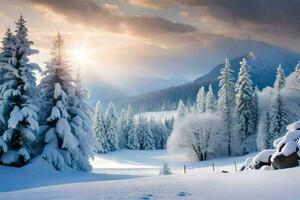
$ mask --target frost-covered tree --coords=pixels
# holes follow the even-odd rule
[[[28,55],[29,56],[38,52],[30,47],[34,43],[28,39],[28,30],[23,16],[21,16],[16,23],[16,29],[14,38],[9,31],[6,35],[6,40],[3,45],[0,68],[3,75],[0,87],[1,95],[1,108],[0,112],[2,116],[2,124],[4,124],[4,132],[0,139],[0,163],[17,166],[21,166],[27,163],[35,153],[32,147],[33,142],[35,142],[39,130],[38,115],[37,117],[38,108],[35,106],[37,93],[34,70],[40,70],[38,65],[34,63],[29,63]]]
[[[106,134],[108,147],[109,151],[113,151],[119,149],[118,133],[117,120],[118,120],[115,113],[115,109],[113,103],[110,102],[108,106],[107,110],[105,114],[105,132]]]
[[[184,102],[181,100],[179,100],[177,108],[177,117],[179,118],[183,118],[186,114],[186,108]]]
[[[70,123],[71,131],[76,138],[78,143],[73,151],[71,151],[71,165],[73,169],[87,171],[91,170],[92,168],[89,161],[93,156],[94,139],[92,129],[91,117],[92,109],[87,103],[88,97],[88,91],[82,87],[81,82],[79,71],[75,80],[75,88],[73,94],[69,97],[70,101],[69,109],[68,109],[70,116]]]
[[[223,120],[220,113],[216,112],[212,113],[208,112],[203,114],[189,114],[184,118],[175,122],[174,129],[168,141],[167,147],[169,151],[183,150],[187,152],[189,156],[196,159],[200,161],[206,160],[211,157],[220,156],[219,152],[224,152],[224,135],[222,132],[224,129],[224,125]]]
[[[223,117],[226,129],[226,131],[224,131],[227,142],[227,145],[228,155],[231,156],[231,139],[233,130],[232,125],[233,118],[234,102],[234,94],[235,96],[234,89],[235,85],[234,84],[234,79],[233,75],[234,71],[231,68],[230,62],[229,62],[227,58],[226,59],[224,68],[221,69],[220,76],[217,78],[221,81],[219,81],[219,85],[220,89],[218,93],[218,110],[222,113],[222,117]]]
[[[241,147],[241,154],[246,154],[250,146],[254,145],[249,143],[248,139],[252,139],[254,132],[254,123],[253,119],[254,115],[253,96],[253,90],[252,81],[249,72],[249,67],[246,60],[244,58],[240,63],[240,70],[238,75],[238,79],[235,87],[236,97],[235,99],[236,103],[236,133],[240,142],[236,147]]]
[[[132,110],[131,105],[129,105],[127,109],[126,118],[127,131],[126,140],[126,147],[129,149],[139,149],[140,147],[139,139],[138,134],[139,133],[135,131],[135,127],[133,111]]]
[[[95,146],[94,151],[97,153],[105,153],[109,151],[107,143],[107,139],[105,131],[105,121],[104,114],[101,109],[101,102],[99,101],[97,101],[94,113],[93,128],[94,133],[95,137]]]
[[[257,86],[256,85],[253,93],[253,123],[254,133],[257,133],[258,119],[259,115],[258,117],[258,94],[259,90]]]
[[[196,101],[196,107],[195,105],[197,113],[204,113],[206,109],[205,102],[206,104],[206,95],[203,85],[199,90],[197,94]]]
[[[274,83],[274,87],[275,93],[272,100],[270,110],[270,128],[268,140],[273,141],[278,138],[282,136],[285,132],[288,121],[288,116],[285,104],[284,103],[281,94],[281,89],[284,87],[285,83],[285,77],[283,69],[282,69],[280,65],[277,70],[277,72],[276,79]]]
[[[279,65],[277,69],[276,78],[275,83],[274,81],[274,86],[273,86],[276,91],[281,90],[285,85],[285,74],[283,69],[281,65]]]
[[[151,130],[148,125],[147,121],[144,117],[140,116],[138,122],[136,129],[137,134],[138,132],[140,143],[140,149],[145,150],[154,150],[155,148],[155,143],[153,134]]]
[[[296,79],[296,80],[299,85],[300,85],[300,61],[299,61],[295,68],[295,73],[294,71]]]
[[[11,63],[12,58],[15,51],[14,49],[15,45],[15,38],[13,34],[10,29],[8,29],[1,43],[2,43],[0,54],[0,63],[2,67],[0,65],[0,112],[0,137],[3,133],[5,129],[6,130],[8,125],[4,123],[7,122],[9,115],[8,117],[7,101],[3,99],[3,95],[6,90],[6,87],[10,86],[5,82],[9,82],[11,76],[7,76],[12,72],[10,72],[6,69],[5,69],[4,65],[7,65]],[[0,155],[1,157],[1,152]]]
[[[205,103],[206,107],[205,111],[206,109],[206,112],[214,112],[216,109],[216,100],[213,93],[212,87],[213,86],[209,85],[209,89],[206,95],[206,101]]]
[[[126,111],[125,109],[121,109],[121,113],[118,121],[119,121],[118,127],[119,131],[119,135],[118,133],[119,139],[118,138],[119,143],[119,147],[121,148],[124,148],[126,145],[127,126],[127,120]]]
[[[269,149],[273,148],[272,141],[269,139],[271,139],[270,134],[270,116],[269,109],[266,109],[258,124],[257,142],[258,151],[259,150]]]
[[[67,98],[74,94],[74,80],[72,77],[72,70],[66,59],[65,48],[64,42],[62,36],[58,33],[54,40],[51,52],[51,60],[47,63],[44,75],[39,86],[41,93],[42,103],[40,106],[42,111],[41,116],[41,122],[44,127],[41,133],[43,140],[43,149],[42,158],[46,159],[55,169],[62,170],[68,167],[72,167],[73,160],[71,154],[74,152],[78,145],[78,141],[75,135],[72,133],[70,123],[70,116],[68,111],[70,98]]]
[[[172,175],[171,169],[169,167],[168,163],[165,161],[163,161],[163,163],[162,167],[159,172],[159,175]]]
[[[152,118],[148,123],[151,131],[154,137],[155,143],[156,150],[157,149],[165,149],[166,147],[167,140],[169,136],[169,131],[162,122],[156,121]]]

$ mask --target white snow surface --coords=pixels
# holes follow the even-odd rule
[[[193,162],[185,160],[185,155],[181,154],[173,155],[167,155],[165,151],[144,151],[122,150],[102,155],[96,155],[92,164],[94,168],[93,172],[56,171],[44,160],[40,158],[36,158],[29,164],[21,168],[16,168],[4,166],[0,166],[0,175],[1,179],[0,188],[0,199],[10,200],[61,199],[99,199],[104,200],[109,199],[140,200],[163,199],[163,200],[170,199],[221,200],[226,200],[237,199],[241,200],[264,199],[280,200],[284,199],[295,200],[300,198],[298,193],[300,178],[300,167],[274,171],[254,170],[239,172],[235,172],[234,161],[238,161],[238,167],[240,167],[242,162],[248,157],[254,154],[241,157],[234,157],[201,162]],[[173,174],[169,176],[158,176],[159,170],[164,160],[168,162]],[[187,174],[183,174],[183,166],[185,163],[187,167]],[[212,163],[215,163],[215,171],[212,170]],[[226,170],[230,173],[222,173],[221,170]]]

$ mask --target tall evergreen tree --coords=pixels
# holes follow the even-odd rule
[[[154,150],[155,148],[155,143],[153,134],[148,125],[147,121],[144,117],[140,117],[138,123],[136,131],[138,132],[139,136],[140,144],[140,148],[143,150]]]
[[[119,147],[121,148],[124,148],[126,145],[126,138],[125,140],[127,133],[127,120],[126,111],[125,109],[121,109],[121,113],[119,119],[119,129],[118,127],[119,131],[119,135],[118,133],[119,139],[118,138],[119,143]]]
[[[44,75],[39,86],[42,96],[42,103],[40,106],[42,111],[41,116],[41,121],[45,131],[41,133],[44,145],[43,150],[42,157],[52,164],[54,168],[61,170],[65,169],[67,167],[72,167],[71,153],[76,149],[78,142],[76,136],[72,133],[69,118],[69,97],[74,94],[74,80],[72,76],[71,66],[68,64],[65,52],[65,45],[62,36],[58,33],[54,40],[51,52],[51,60],[47,63]]]
[[[7,122],[9,116],[8,113],[7,104],[10,103],[3,99],[4,92],[6,91],[7,87],[9,87],[9,84],[5,84],[10,82],[12,75],[8,76],[8,74],[13,73],[6,69],[5,70],[5,65],[11,64],[12,59],[15,49],[14,50],[15,42],[15,37],[11,31],[12,30],[8,29],[1,43],[2,43],[0,55],[0,106],[0,139],[2,144],[4,142],[1,138],[2,133],[7,129],[7,124],[4,123]],[[0,151],[0,157],[2,153]]]
[[[180,99],[178,103],[177,110],[177,116],[179,119],[183,118],[186,114],[186,109],[185,105],[181,99]]]
[[[257,86],[256,85],[253,93],[253,119],[254,133],[257,133],[258,119],[258,94],[259,90]]]
[[[296,66],[295,69],[295,73],[294,71],[296,79],[296,80],[299,86],[300,84],[300,61],[299,61]]]
[[[234,84],[233,70],[231,68],[230,62],[229,62],[227,58],[226,57],[224,69],[223,67],[221,70],[219,78],[218,76],[219,81],[219,85],[220,89],[218,93],[218,110],[223,113],[223,117],[225,124],[226,129],[225,132],[225,138],[227,138],[227,145],[228,155],[231,156],[231,143],[232,131],[233,133],[232,127],[233,115],[232,115],[234,108],[234,94],[235,96],[234,89],[235,85]]]
[[[240,145],[237,145],[242,148],[242,154],[246,154],[248,150],[248,147],[252,145],[247,143],[247,140],[249,137],[254,135],[254,124],[253,119],[254,115],[253,104],[253,90],[252,81],[249,72],[249,67],[246,60],[244,58],[240,63],[240,70],[238,76],[238,78],[235,89],[236,95],[236,122],[236,130],[240,141]]]
[[[212,87],[213,86],[209,85],[209,89],[206,96],[206,104],[205,102],[206,108],[206,112],[214,112],[216,109],[216,100],[213,93]]]
[[[17,166],[21,166],[28,162],[35,152],[32,148],[32,143],[36,140],[36,136],[39,131],[39,125],[37,115],[38,108],[35,106],[37,90],[35,81],[36,81],[34,70],[40,70],[38,65],[34,63],[29,63],[28,55],[29,56],[38,52],[30,47],[34,43],[28,39],[28,30],[25,25],[26,23],[22,15],[16,23],[15,38],[8,32],[6,36],[6,41],[2,44],[6,43],[2,50],[1,63],[1,73],[4,72],[2,81],[0,88],[1,94],[1,104],[5,105],[5,109],[2,105],[0,113],[4,113],[9,118],[2,117],[2,123],[5,124],[5,129],[0,141],[0,163]],[[6,52],[2,51],[5,49],[7,50]]]
[[[79,71],[75,80],[75,87],[74,92],[70,98],[70,103],[69,110],[71,122],[70,123],[71,131],[76,138],[78,143],[75,148],[71,153],[71,158],[72,160],[71,165],[73,169],[87,171],[91,170],[92,166],[90,165],[89,161],[93,156],[94,138],[92,132],[92,127],[91,118],[92,108],[87,104],[88,96],[88,91],[82,87],[81,82],[80,74]]]
[[[275,79],[274,86],[275,94],[272,100],[270,111],[270,133],[268,139],[268,140],[273,141],[278,138],[282,136],[285,132],[288,122],[287,118],[288,118],[286,109],[280,92],[283,87],[284,87],[285,83],[285,77],[283,69],[282,69],[280,65],[277,70],[276,81]]]
[[[107,139],[105,131],[105,121],[104,114],[101,109],[101,102],[99,101],[97,101],[94,114],[93,129],[95,136],[96,141],[95,143],[95,147],[94,151],[97,153],[105,153],[109,151],[109,149],[107,143]]]
[[[140,147],[140,145],[138,135],[136,131],[135,130],[134,115],[130,104],[127,109],[126,118],[127,129],[126,142],[126,147],[129,149],[139,149]]]
[[[196,101],[196,109],[197,113],[204,113],[206,108],[205,104],[206,102],[206,96],[205,91],[203,85],[199,90],[197,94]]]
[[[108,106],[107,110],[105,114],[105,129],[107,140],[109,151],[113,151],[119,149],[118,133],[117,124],[117,117],[116,117],[114,105],[110,102]]]

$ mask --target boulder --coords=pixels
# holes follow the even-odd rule
[[[273,159],[272,166],[275,169],[282,169],[294,167],[298,166],[299,164],[298,162],[299,158],[296,152],[295,152],[288,156],[284,156],[286,155],[281,154],[277,156]]]

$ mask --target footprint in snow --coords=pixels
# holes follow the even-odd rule
[[[149,200],[153,199],[153,195],[151,194],[145,194],[142,198],[141,196],[141,200]]]
[[[184,197],[192,194],[184,192],[180,192],[176,195],[182,197]]]

